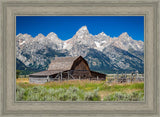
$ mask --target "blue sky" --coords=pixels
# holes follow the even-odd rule
[[[136,40],[140,40],[144,41],[144,16],[17,16],[16,19],[16,36],[20,33],[25,34],[25,33],[29,34],[33,37],[37,36],[40,32],[41,33],[46,36],[51,32],[53,32],[57,34],[60,39],[65,40],[72,38],[74,34],[78,31],[78,29],[85,25],[86,25],[88,29],[91,34],[96,35],[99,33],[103,32],[112,37],[117,37],[124,32],[127,32],[132,38]]]

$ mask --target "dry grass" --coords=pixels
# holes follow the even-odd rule
[[[16,83],[26,83],[24,82],[29,83],[29,78],[18,78],[17,80],[16,78]]]
[[[53,86],[52,85],[58,86],[67,85],[65,84],[70,85],[77,85],[75,86],[79,85],[84,86],[87,84],[99,84],[104,83],[104,81],[100,81],[88,80],[72,80],[66,81],[68,80],[64,81],[59,81],[49,82],[42,85],[44,85],[51,86],[49,85]]]
[[[98,93],[100,96],[102,100],[105,96],[108,96],[116,92],[114,91],[115,92],[111,91],[99,91]],[[142,91],[142,89],[126,89],[121,92],[125,93],[130,94],[133,92],[138,91]]]
[[[29,83],[29,79],[27,78],[20,78],[16,80],[17,85],[19,85],[25,88],[26,87],[30,87],[40,85],[40,86],[44,86],[48,88],[52,87],[53,88],[68,88],[73,86],[87,91],[91,91],[98,88],[101,90],[99,91],[107,91],[107,93],[113,92],[115,91],[119,91],[132,92],[134,88],[135,90],[139,89],[144,90],[144,83],[142,82],[126,83],[117,83],[107,84],[106,81],[87,80],[76,80],[62,81],[58,81],[48,82],[44,84],[31,84]]]
[[[105,83],[105,81],[101,81],[87,80],[76,80],[62,81],[58,81],[48,82],[44,84],[30,84],[28,79],[18,79],[16,83],[18,83],[16,84],[24,88],[36,86],[46,86],[44,87],[49,88],[51,87],[56,89],[61,88],[66,88],[68,89],[70,87],[78,87],[79,89],[88,90],[86,91],[91,91],[97,88],[98,87],[100,87],[104,85]]]

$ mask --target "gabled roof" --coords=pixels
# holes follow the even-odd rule
[[[32,76],[48,76],[59,73],[59,72],[63,72],[61,71],[57,71],[51,70],[48,70],[44,71],[34,73],[29,75]]]
[[[75,60],[79,58],[80,57],[82,56],[78,56],[76,57],[55,57],[55,60],[52,60],[50,65],[49,66],[48,70],[53,70],[57,71],[60,70],[61,71],[70,70]]]

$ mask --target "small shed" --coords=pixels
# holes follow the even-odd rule
[[[87,62],[82,56],[77,56],[79,57],[55,57],[55,59],[51,61],[50,65],[49,66],[48,70],[31,74],[29,76],[29,82],[32,83],[36,83],[41,84],[46,82],[62,80],[79,79],[79,80],[83,79],[98,80],[104,80],[106,79],[106,75],[98,72],[92,71],[91,71]]]

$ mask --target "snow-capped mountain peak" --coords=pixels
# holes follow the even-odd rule
[[[76,33],[77,37],[79,35],[84,35],[89,34],[89,32],[87,28],[87,26],[82,26]]]
[[[106,36],[108,36],[103,32],[102,32],[97,35]]]
[[[27,38],[32,38],[32,36],[26,33],[22,35],[24,36],[22,37]]]
[[[62,41],[62,40],[58,38],[57,34],[53,32],[49,33],[46,37],[48,39],[53,40],[56,41],[54,40],[58,41]]]
[[[87,26],[83,26],[78,30],[81,31],[88,31]]]
[[[57,34],[53,32],[51,32],[46,36],[48,37],[57,36]]]
[[[46,37],[41,33],[40,33],[34,38],[38,39],[42,39]]]
[[[128,39],[129,37],[128,33],[126,32],[122,33],[119,37],[121,39]]]
[[[130,37],[127,32],[122,33],[121,35],[117,37],[113,37],[113,38],[105,34],[105,32],[102,32],[97,35],[93,35],[88,32],[87,26],[82,26],[76,33],[73,37],[69,39],[64,41],[58,38],[57,34],[53,32],[50,33],[46,36],[40,33],[35,37],[34,38],[30,35],[26,34],[18,34],[16,37],[16,46],[17,52],[16,57],[21,61],[28,67],[28,66],[33,65],[36,67],[41,66],[46,67],[48,61],[50,61],[55,55],[60,56],[77,56],[81,55],[84,57],[88,58],[89,64],[91,65],[94,61],[94,65],[92,65],[93,68],[96,62],[96,65],[98,65],[94,68],[98,69],[99,69],[103,66],[105,68],[112,66],[117,69],[129,69],[133,67],[134,70],[136,66],[131,63],[135,63],[138,61],[137,65],[141,68],[142,68],[143,62],[144,46],[144,42],[135,40]],[[132,59],[133,55],[137,56]],[[103,59],[102,61],[100,60]]]
[[[24,34],[20,33],[15,37],[17,37],[24,36],[22,35]]]

